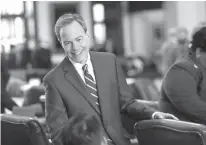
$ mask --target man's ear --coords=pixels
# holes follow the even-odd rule
[[[91,38],[89,34],[87,32],[86,34],[86,38],[90,46],[90,40],[91,42],[90,38]]]
[[[61,40],[58,40],[62,48],[63,48],[63,44],[62,44]]]
[[[90,38],[89,34],[87,32],[86,34],[87,38]]]

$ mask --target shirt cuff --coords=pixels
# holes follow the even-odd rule
[[[155,119],[155,115],[160,112],[157,111],[152,114],[152,119]]]

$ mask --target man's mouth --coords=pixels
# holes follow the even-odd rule
[[[82,53],[84,49],[80,50],[82,51],[76,52],[72,52],[72,55],[76,55],[76,56],[81,54]]]

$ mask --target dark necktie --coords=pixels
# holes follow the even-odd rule
[[[96,82],[94,81],[93,77],[89,74],[88,70],[88,66],[86,63],[82,68],[84,72],[84,74],[85,82],[87,90],[90,94],[92,96],[91,98],[96,105],[99,105],[97,90]]]
[[[97,86],[95,81],[91,75],[89,74],[88,70],[88,66],[86,63],[82,68],[84,72],[85,83],[86,85],[87,90],[90,94],[90,96],[93,101],[97,106],[98,110],[99,108],[99,103],[98,99]],[[111,139],[110,140],[108,136],[104,131],[104,141],[106,141],[108,145],[114,145],[114,144]]]

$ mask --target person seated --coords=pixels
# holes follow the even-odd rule
[[[8,68],[3,64],[1,64],[1,113],[5,113],[5,109],[9,109],[11,112],[14,106],[18,106],[11,98],[11,97],[7,91],[6,88],[8,82],[10,77],[10,75],[8,71]]]
[[[161,111],[172,113],[181,119],[198,123],[206,124],[206,24],[202,23],[195,28],[192,36],[191,47],[189,53],[182,59],[178,61],[173,65],[166,74],[162,86],[162,98],[160,101],[160,105]]]
[[[63,145],[105,145],[107,144],[106,140],[102,137],[101,138],[101,133],[100,124],[96,117],[94,116],[87,115],[86,113],[79,113],[75,115],[66,123],[61,131],[63,138]]]
[[[46,69],[50,69],[52,66],[51,56],[51,52],[49,48],[45,46],[46,47],[41,47],[35,50],[34,55],[32,61],[32,67],[35,68]]]
[[[27,84],[27,82],[22,80],[22,79],[19,78],[11,75],[9,79],[7,84],[6,89],[10,96],[15,97],[21,97],[23,96],[23,92],[21,88],[23,86]]]

